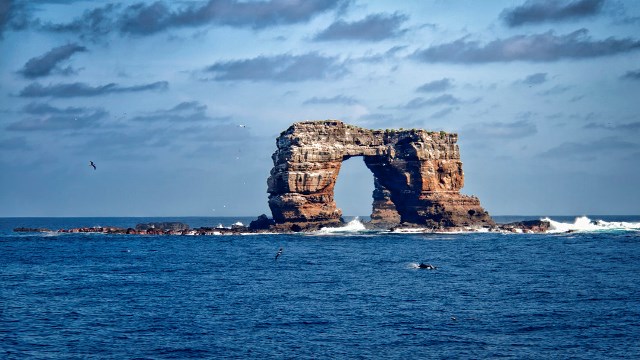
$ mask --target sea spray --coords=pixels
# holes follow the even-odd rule
[[[324,227],[314,233],[318,235],[343,234],[356,233],[367,231],[363,223],[362,223],[357,216],[356,218],[349,222],[345,226],[339,227]]]
[[[542,221],[547,221],[551,224],[550,227],[549,233],[583,232],[621,231],[636,231],[640,230],[640,223],[628,222],[609,222],[602,220],[592,220],[586,216],[576,217],[573,223],[567,223],[555,221],[547,217],[543,218]]]

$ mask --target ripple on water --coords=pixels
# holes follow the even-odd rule
[[[567,235],[530,235],[474,234],[432,235],[406,234],[295,236],[230,236],[221,241],[195,237],[94,237],[69,234],[61,237],[3,238],[0,242],[1,270],[0,334],[3,358],[69,358],[105,357],[116,358],[285,358],[402,358],[406,357],[447,358],[627,358],[640,357],[640,328],[636,326],[640,313],[640,243],[634,233],[575,233]],[[414,269],[421,261],[436,265],[436,270]],[[274,261],[275,252],[284,246],[283,255]]]

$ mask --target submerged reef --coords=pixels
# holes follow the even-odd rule
[[[28,228],[22,227],[13,229],[14,232],[44,232],[67,233],[93,233],[110,234],[143,235],[215,235],[240,234],[250,232],[249,228],[241,224],[236,224],[226,227],[219,225],[215,227],[201,227],[192,229],[186,224],[179,222],[164,222],[160,223],[144,223],[138,224],[134,227],[122,228],[123,227],[105,226],[85,227],[53,230],[42,228]]]
[[[264,223],[258,227],[254,220],[249,227],[238,223],[227,227],[220,225],[213,227],[202,227],[190,229],[188,225],[181,223],[171,223],[175,226],[167,227],[158,227],[151,224],[139,224],[134,227],[125,228],[110,226],[99,226],[52,230],[45,228],[32,228],[22,227],[14,228],[13,232],[36,233],[65,233],[74,234],[89,233],[127,235],[165,235],[182,236],[231,235],[277,233],[290,233],[294,230],[288,230],[273,225],[273,221],[263,214],[259,219],[270,224]],[[348,225],[344,228],[351,232],[368,231],[373,230],[377,233],[392,232],[419,233],[441,233],[465,231],[469,232],[480,231],[511,233],[545,233],[552,229],[549,220],[532,220],[503,224],[499,224],[486,228],[470,227],[422,228],[407,224],[402,224],[386,229],[371,222],[363,224],[359,223],[356,230]],[[321,228],[317,233],[326,234],[325,230],[341,230],[342,228]]]

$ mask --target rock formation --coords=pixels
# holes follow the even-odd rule
[[[540,233],[545,233],[551,230],[551,223],[546,220],[525,220],[527,221],[522,221],[499,225],[499,229],[503,231],[510,232]]]
[[[372,222],[385,223],[405,223],[428,227],[457,227],[490,226],[495,224],[477,198],[460,194],[464,179],[456,134],[418,130],[371,130],[345,124],[336,120],[310,121],[296,123],[280,134],[276,141],[277,149],[272,156],[274,165],[268,180],[269,203],[276,226],[282,229],[304,230],[341,224],[341,213],[334,201],[334,187],[342,162],[352,156],[362,156],[374,179]]]
[[[272,218],[270,220],[266,214],[261,214],[257,219],[250,222],[249,229],[256,230],[267,230],[271,228],[275,223]]]
[[[144,230],[155,229],[163,231],[169,230],[174,231],[180,231],[189,229],[189,225],[179,222],[154,222],[150,223],[141,223],[136,225],[135,229],[139,231]]]

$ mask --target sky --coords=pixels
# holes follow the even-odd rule
[[[491,215],[640,215],[640,2],[629,0],[514,0],[498,1],[452,0],[378,1],[346,0],[74,1],[52,0],[34,1],[0,0],[0,217],[43,216],[253,216],[269,214],[267,184],[277,135],[296,121],[332,119],[367,128],[417,128],[458,133],[465,178],[463,193],[476,195]],[[346,215],[369,215],[374,178],[359,157],[344,162],[336,186],[336,202]]]

